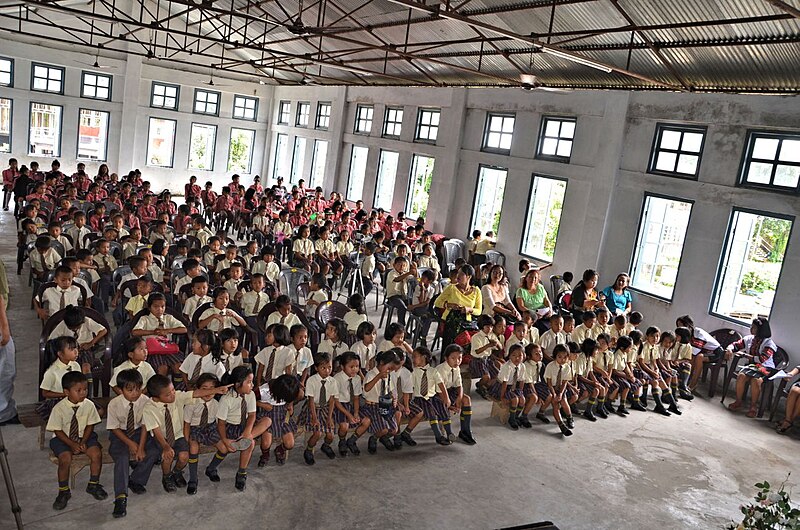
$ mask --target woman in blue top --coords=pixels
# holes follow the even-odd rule
[[[605,288],[602,293],[605,297],[605,303],[612,315],[621,314],[627,314],[631,312],[632,298],[628,287],[630,280],[628,273],[619,273],[613,285]]]

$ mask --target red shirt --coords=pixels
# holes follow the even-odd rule
[[[217,198],[213,208],[215,212],[229,211],[233,211],[234,202],[231,196],[222,195]]]
[[[99,216],[95,214],[90,217],[89,221],[89,225],[93,232],[101,232],[104,224],[104,218]]]
[[[313,211],[322,212],[327,206],[327,201],[323,198],[318,199],[313,199],[309,201],[309,205]]]
[[[139,207],[138,213],[141,219],[144,223],[149,223],[157,218],[157,213],[156,208],[152,205],[143,205]]]
[[[3,170],[2,174],[3,180],[3,186],[13,186],[14,182],[16,178],[19,174],[19,170],[13,170],[10,168]]]
[[[185,186],[185,193],[186,197],[191,195],[195,197],[199,197],[201,193],[201,189],[199,185],[187,183]]]

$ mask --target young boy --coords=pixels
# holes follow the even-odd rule
[[[476,265],[476,256],[475,252],[477,245],[481,242],[482,238],[482,232],[479,230],[473,230],[472,234],[472,238],[468,246],[468,262],[474,266]],[[481,265],[482,263],[477,263],[477,265]]]
[[[45,289],[40,298],[38,295],[34,300],[35,307],[37,314],[42,321],[46,321],[52,314],[71,305],[77,307],[81,305],[82,292],[80,288],[72,283],[72,270],[68,267],[62,265],[55,269],[55,275],[54,280],[56,286]]]
[[[148,277],[144,276],[137,280],[136,288],[137,294],[129,299],[124,309],[131,319],[146,306],[147,299],[153,288],[153,282]]]
[[[104,348],[99,344],[108,333],[106,328],[94,320],[86,317],[82,308],[74,307],[65,313],[62,322],[55,326],[48,339],[53,339],[63,336],[74,336],[77,341],[80,352],[78,361],[81,365],[82,372],[87,375],[89,384],[93,382],[91,369],[96,358],[102,355]]]
[[[422,272],[419,282],[416,287],[409,305],[408,309],[414,315],[421,319],[420,326],[418,333],[421,340],[421,345],[426,348],[426,339],[431,325],[435,320],[435,316],[431,313],[430,305],[435,293],[435,289],[432,285],[436,278],[436,272],[431,269]]]
[[[51,221],[48,226],[48,234],[52,240],[57,242],[61,244],[64,248],[65,254],[62,258],[66,256],[66,254],[71,254],[73,250],[73,246],[70,242],[69,239],[62,234],[62,224],[57,221]]]
[[[567,437],[572,435],[571,427],[574,423],[566,395],[566,391],[567,383],[573,379],[572,372],[568,365],[568,350],[563,344],[559,344],[553,349],[554,362],[549,363],[545,369],[544,374],[544,378],[552,397],[553,411],[553,415],[563,436]],[[566,413],[566,417],[562,422],[561,409]]]
[[[376,267],[376,259],[374,255],[377,246],[373,243],[368,243],[363,247],[364,257],[362,263],[360,272],[362,277],[363,289],[365,298],[371,291],[374,285],[373,281]]]
[[[84,235],[91,233],[90,229],[86,226],[86,214],[82,211],[76,211],[73,215],[73,226],[69,228],[64,232],[72,238],[73,246],[76,249],[84,249]]]
[[[69,474],[73,455],[86,454],[90,461],[90,476],[86,491],[97,500],[106,500],[107,494],[99,482],[102,466],[102,450],[99,441],[93,427],[101,421],[94,403],[86,399],[88,392],[88,383],[85,375],[78,371],[69,371],[62,376],[61,385],[67,397],[57,403],[51,412],[45,429],[54,433],[49,445],[53,453],[58,459],[58,476],[59,492],[53,504],[54,510],[63,510],[71,497],[69,485]]]
[[[561,344],[566,344],[566,337],[562,330],[563,328],[563,319],[559,314],[555,314],[550,317],[551,329],[541,335],[537,343],[538,343],[542,350],[543,357],[547,363],[553,361],[552,353],[556,345]]]
[[[55,270],[57,264],[60,258],[57,252],[51,248],[51,239],[47,236],[40,236],[35,239],[34,250],[29,257],[31,267],[35,276],[40,282],[44,282],[49,272]]]
[[[409,268],[408,261],[405,257],[398,256],[394,261],[393,268],[387,275],[386,284],[386,291],[387,303],[391,303],[396,309],[399,323],[405,327],[408,298],[408,280],[413,277],[416,277],[417,271],[416,265],[412,262]]]
[[[187,318],[191,323],[195,310],[203,304],[213,302],[212,298],[208,294],[208,290],[209,286],[208,281],[204,276],[197,276],[191,280],[191,284],[192,296],[188,298],[184,304],[182,311]]]
[[[110,245],[109,241],[104,239],[97,242],[96,248],[98,253],[94,255],[93,259],[100,277],[100,282],[99,286],[100,290],[99,295],[105,303],[110,298],[112,291],[112,280],[113,272],[118,268],[118,264],[116,260],[110,252]]]
[[[175,292],[179,293],[182,286],[191,283],[195,277],[198,277],[202,272],[199,261],[193,258],[189,258],[184,261],[181,266],[182,269],[185,273],[185,275],[177,280],[175,286]]]
[[[596,313],[590,310],[584,312],[582,318],[583,323],[574,328],[572,335],[572,339],[579,344],[582,344],[584,340],[588,338],[595,339],[602,332],[595,326],[596,320]]]
[[[292,326],[302,323],[298,317],[292,311],[292,306],[290,298],[286,295],[280,295],[275,299],[276,309],[277,310],[269,315],[265,327],[277,323],[282,324],[291,329]]]
[[[426,243],[422,245],[422,254],[418,259],[418,268],[430,268],[434,273],[434,281],[440,277],[441,273],[441,269],[438,260],[434,254],[434,247],[432,243]]]
[[[527,336],[528,325],[523,321],[516,321],[513,326],[513,332],[505,344],[505,352],[507,357],[511,346],[520,342],[525,350],[530,342]]]
[[[260,311],[270,302],[269,295],[263,291],[265,284],[265,279],[263,274],[257,273],[253,273],[250,279],[250,284],[251,290],[243,294],[240,301],[240,305],[245,317],[245,320],[252,328],[257,329],[257,318]]]

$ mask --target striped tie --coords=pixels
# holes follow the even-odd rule
[[[428,377],[425,368],[422,368],[422,376],[420,384],[420,395],[423,397],[427,397],[428,391]]]
[[[132,401],[129,405],[129,409],[127,417],[126,428],[126,433],[128,437],[132,439],[134,435],[135,429],[134,404]]]
[[[248,411],[247,410],[247,405],[244,393],[242,396],[241,394],[241,425],[244,426],[247,420]]]
[[[79,432],[79,424],[77,416],[77,413],[80,407],[78,406],[72,406],[73,414],[70,423],[69,438],[77,443],[80,439]]]
[[[557,380],[556,385],[558,387],[560,387],[562,375],[563,365],[561,365],[560,364],[559,369],[557,376]]]
[[[201,414],[200,425],[198,426],[203,427],[204,427],[208,425],[209,415],[208,407],[208,403],[207,402],[203,404],[204,408]]]
[[[253,313],[258,316],[258,312],[260,308],[260,294],[258,291],[256,294],[256,299],[255,304],[253,309]]]
[[[168,444],[171,448],[175,442],[175,436],[174,427],[171,414],[167,403],[164,407],[165,411],[165,437]]]
[[[517,383],[518,373],[519,368],[517,365],[514,370],[510,384],[512,387]]]
[[[455,383],[455,374],[456,370],[455,368],[451,368],[451,382],[454,383]]]
[[[268,362],[265,374],[268,382],[273,379],[272,374],[273,374],[274,364],[275,362],[276,350],[274,346]]]
[[[65,308],[66,304],[66,295],[67,291],[61,289],[61,293],[59,305],[59,310],[63,310]]]
[[[321,383],[321,387],[319,395],[319,406],[325,406],[325,405],[327,401],[327,393],[325,388],[326,380],[321,380],[320,383]]]
[[[349,399],[351,404],[353,404],[354,400],[354,391],[353,380],[351,377],[348,382],[349,392]]]
[[[193,370],[193,372],[190,381],[193,385],[195,383],[201,374],[202,357],[197,362]]]

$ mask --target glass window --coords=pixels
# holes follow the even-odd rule
[[[733,209],[715,287],[713,301],[711,310],[712,314],[737,321],[748,326],[752,319],[758,317],[769,318],[781,273],[789,239],[793,224],[794,217],[740,209]]]
[[[63,107],[56,105],[51,105],[40,103],[31,103],[30,112],[29,141],[28,155],[61,156],[61,137],[62,117]]]
[[[355,145],[352,148],[348,177],[348,181],[346,198],[353,201],[362,200],[363,191],[369,148]]]
[[[0,86],[13,86],[14,63],[13,59],[0,57]]]
[[[551,160],[559,162],[569,162],[571,154],[576,124],[576,118],[550,117],[544,116],[542,120],[538,149],[536,157],[542,159]]]
[[[507,169],[487,166],[480,166],[469,233],[471,234],[473,230],[480,230],[484,235],[491,230],[496,238],[498,232],[507,173]]]
[[[421,216],[426,216],[429,199],[429,193],[433,175],[435,162],[435,158],[422,155],[413,155],[410,179],[409,191],[405,209],[406,217],[414,219]]]
[[[64,83],[65,69],[61,67],[56,67],[33,63],[32,66],[32,77],[31,90],[44,92],[48,92],[60,94],[64,94]]]
[[[209,171],[213,170],[215,145],[217,127],[212,125],[193,123],[191,128],[188,169]]]
[[[654,296],[671,301],[677,278],[693,203],[685,200],[646,194],[632,261],[631,287]]]
[[[515,123],[515,114],[498,114],[488,113],[484,136],[482,149],[489,151],[497,151],[506,153],[510,153]]]
[[[656,131],[648,172],[652,173],[685,178],[697,178],[706,131],[706,127],[677,126],[664,124],[657,124]]]
[[[399,137],[401,133],[402,123],[404,111],[402,107],[387,107],[384,124],[383,136],[390,137]]]
[[[151,107],[173,110],[177,110],[178,106],[180,87],[177,85],[171,85],[157,82],[153,82],[152,86],[151,101]]]
[[[80,109],[79,114],[79,122],[78,149],[77,158],[80,159],[100,161],[107,161],[108,132],[110,113],[108,112],[84,109]]]
[[[220,93],[218,92],[208,91],[199,89],[195,89],[194,109],[194,113],[218,116],[219,114]]]
[[[371,132],[372,123],[374,110],[372,106],[362,105],[358,105],[356,111],[355,129],[354,130],[355,133],[368,134]]]
[[[284,134],[277,134],[274,154],[273,167],[273,179],[277,179],[279,177],[288,178],[290,167],[288,135]]]
[[[374,201],[374,208],[382,208],[387,211],[391,211],[397,170],[399,159],[399,153],[390,151],[381,150],[380,155]]]
[[[800,133],[775,133],[750,131],[748,135],[745,151],[745,157],[740,178],[740,185],[793,192],[800,192]]]
[[[289,183],[297,183],[303,177],[306,147],[306,139],[301,137],[295,137],[292,156],[292,160]]]
[[[0,98],[0,152],[9,153],[11,152],[11,136],[12,114],[12,99]]]
[[[239,95],[235,95],[234,98],[233,117],[237,119],[241,119],[254,121],[256,120],[258,105],[258,98],[243,96]]]
[[[278,124],[287,125],[289,124],[291,113],[290,109],[291,103],[288,101],[280,101],[278,109]]]
[[[249,174],[251,172],[252,152],[255,135],[255,131],[246,129],[232,128],[229,147],[228,170],[237,173]]]
[[[309,187],[313,188],[323,185],[324,180],[328,146],[328,141],[322,140],[315,140],[312,158],[312,167]]]
[[[147,165],[161,167],[173,167],[174,145],[177,123],[175,120],[156,118],[151,117],[149,121],[148,143],[147,156]]]
[[[112,90],[112,76],[108,75],[99,74],[91,72],[83,72],[82,76],[81,97],[105,100],[111,100]]]
[[[297,107],[296,126],[301,127],[307,127],[309,122],[310,110],[310,103],[306,102],[299,102]]]
[[[329,128],[331,112],[331,104],[327,102],[319,102],[317,106],[317,110],[315,126],[317,129],[321,129],[325,130]]]
[[[565,179],[534,175],[531,183],[525,225],[525,229],[521,243],[521,254],[543,261],[552,262],[554,257],[567,184]]]
[[[417,141],[436,143],[437,138],[440,118],[440,111],[437,109],[419,109],[415,139]]]

